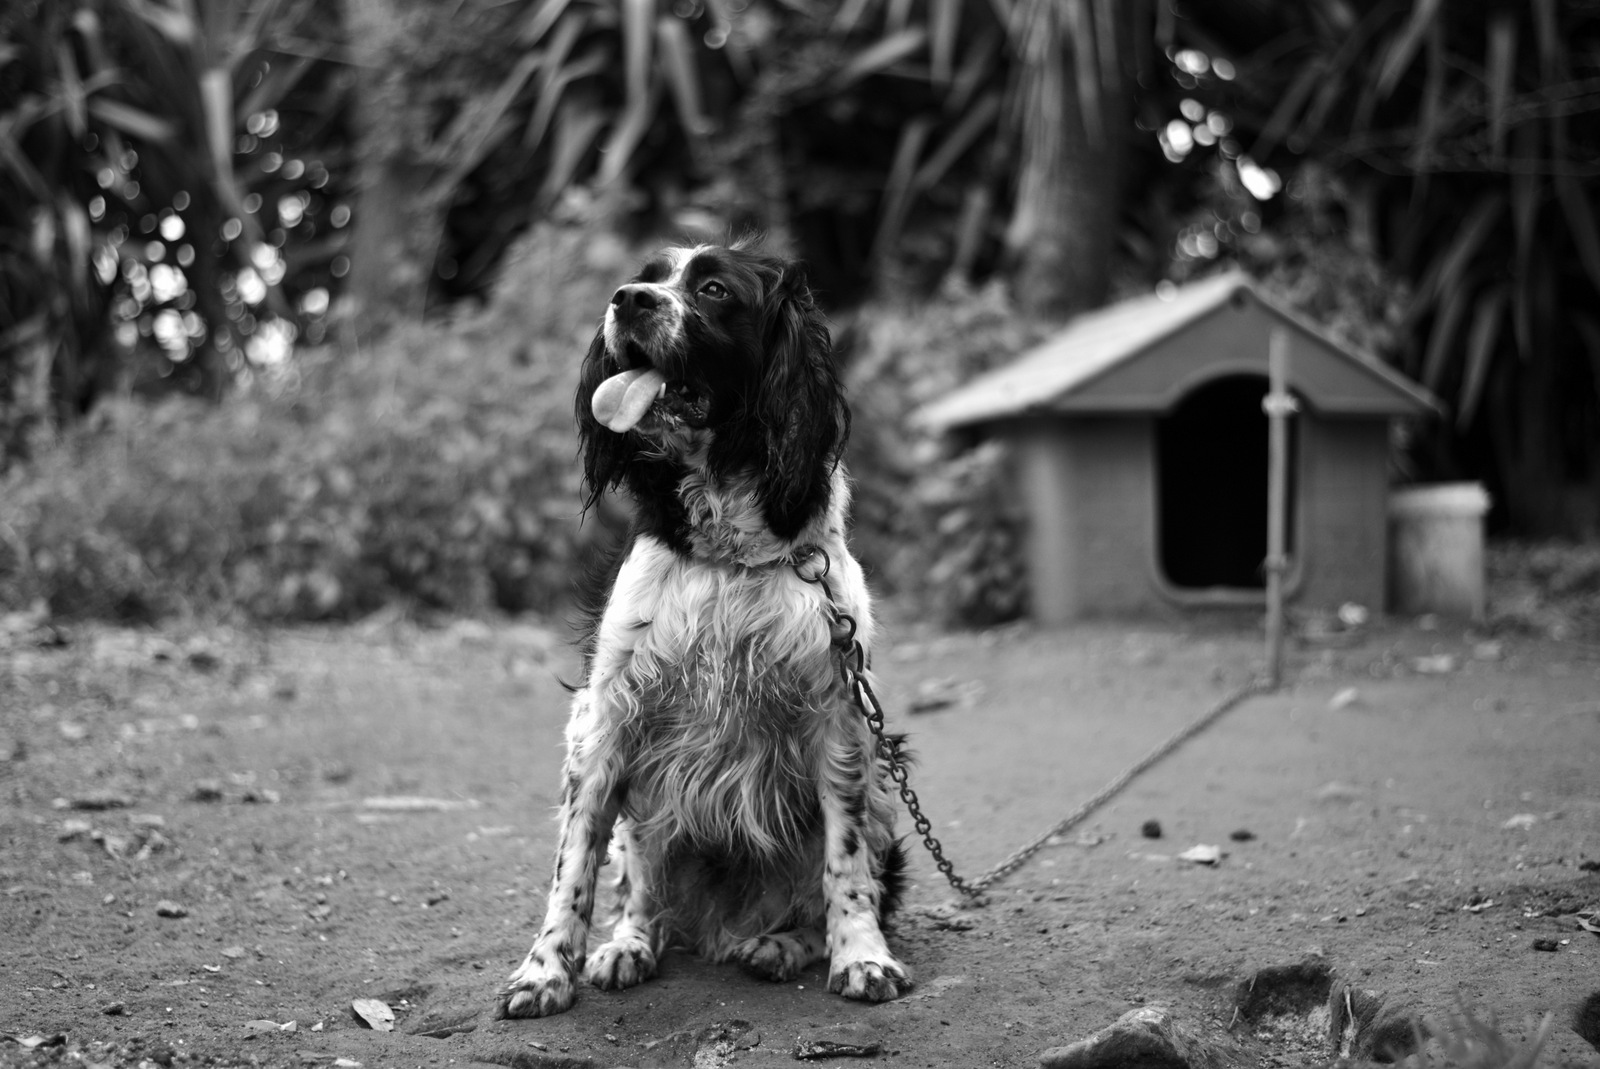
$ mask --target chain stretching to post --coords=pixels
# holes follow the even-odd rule
[[[852,616],[840,609],[827,580],[832,562],[823,548],[810,544],[797,550],[791,565],[800,579],[821,588],[829,604],[831,642],[838,654],[841,674],[874,737],[875,749],[895,784],[926,849],[951,887],[976,904],[988,887],[1022,866],[1046,844],[1086,818],[1135,778],[1251,695],[1272,690],[1270,681],[1257,678],[1232,692],[1112,779],[1107,785],[1071,813],[974,880],[967,880],[956,873],[953,864],[947,859],[916,794],[909,784],[909,771],[898,741],[885,732],[883,710],[866,675],[866,651],[856,636],[857,624]]]
[[[798,576],[805,582],[820,586],[829,603],[831,642],[839,654],[841,673],[873,735],[876,751],[894,782],[918,833],[941,873],[954,889],[969,898],[977,898],[988,883],[1003,874],[998,874],[979,884],[969,883],[955,873],[953,864],[944,856],[942,844],[932,833],[932,823],[923,812],[915,790],[910,786],[908,766],[897,741],[885,732],[883,710],[866,675],[866,652],[856,635],[857,624],[853,617],[839,608],[827,578],[832,565],[827,553],[818,546],[806,546],[797,554],[793,566]]]

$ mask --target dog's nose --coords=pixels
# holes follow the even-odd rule
[[[614,294],[610,302],[619,314],[627,314],[645,312],[655,309],[660,303],[660,298],[650,285],[637,283],[622,286]]]

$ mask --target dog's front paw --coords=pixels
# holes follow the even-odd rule
[[[568,1010],[576,1002],[576,982],[571,971],[529,958],[510,978],[498,1001],[498,1017],[503,1018],[534,1018],[554,1015]]]
[[[647,942],[635,937],[614,938],[596,950],[589,960],[586,969],[586,980],[602,990],[620,990],[637,985],[655,974],[657,964],[655,955]]]
[[[862,960],[836,966],[829,974],[829,990],[844,997],[861,1001],[880,1002],[891,1000],[911,991],[913,983],[906,969],[891,957],[882,961]]]

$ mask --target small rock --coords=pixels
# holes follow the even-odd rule
[[[1506,829],[1527,829],[1533,827],[1538,821],[1538,815],[1530,813],[1519,813],[1507,819],[1501,826]]]
[[[102,1007],[100,1011],[103,1015],[110,1016],[125,1016],[127,1011],[125,1003],[119,1002],[114,1002]]]
[[[155,911],[158,916],[166,918],[182,918],[187,916],[189,911],[183,906],[170,900],[163,899],[158,901],[155,906]]]
[[[1175,1066],[1210,1067],[1233,1062],[1202,1042],[1193,1031],[1177,1023],[1167,1009],[1157,1006],[1146,1006],[1129,1011],[1108,1027],[1072,1044],[1045,1050],[1038,1058],[1041,1069],[1117,1069],[1128,1066]]]
[[[1154,819],[1149,819],[1142,823],[1140,831],[1143,837],[1151,839],[1158,839],[1162,837],[1163,832],[1162,827],[1159,821]]]
[[[129,796],[111,791],[100,791],[69,799],[63,808],[81,811],[102,811],[115,808],[126,808],[132,805],[133,801]]]
[[[1537,938],[1532,941],[1531,948],[1536,951],[1545,952],[1557,952],[1559,949],[1559,944],[1556,940],[1544,938]]]
[[[354,999],[351,1004],[352,1015],[368,1027],[378,1031],[393,1031],[395,1018],[393,1011],[386,1003],[379,999]]]
[[[1244,828],[1239,828],[1230,833],[1230,840],[1237,842],[1247,842],[1256,839],[1256,835],[1251,830]]]
[[[219,780],[202,780],[196,783],[189,796],[189,800],[201,803],[214,803],[222,801],[224,797],[223,789]]]

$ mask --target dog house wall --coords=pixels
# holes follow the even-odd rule
[[[1155,414],[1132,414],[1124,416],[1069,416],[1018,421],[999,430],[1013,451],[1013,493],[1028,515],[1027,559],[1033,616],[1042,623],[1059,623],[1084,616],[1156,613],[1177,606],[1250,602],[1259,594],[1193,593],[1177,590],[1162,574],[1158,558],[1159,500]],[[1334,607],[1350,600],[1377,610],[1384,598],[1388,428],[1384,418],[1323,419],[1312,413],[1301,418],[1296,477],[1295,555],[1287,594],[1293,604]]]
[[[1170,302],[1141,298],[1085,316],[1014,364],[978,379],[926,409],[921,417],[934,426],[965,427],[1006,439],[1013,453],[1012,490],[1029,519],[1028,558],[1033,615],[1046,624],[1088,615],[1145,614],[1192,605],[1262,603],[1260,590],[1184,590],[1167,581],[1160,563],[1160,482],[1157,441],[1159,420],[1200,386],[1228,376],[1260,376],[1264,393],[1269,344],[1274,328],[1286,331],[1291,389],[1297,398],[1292,567],[1286,596],[1296,605],[1321,608],[1353,601],[1377,610],[1384,604],[1390,419],[1433,408],[1430,396],[1392,371],[1342,348],[1302,320],[1262,297],[1242,275],[1187,286]]]

